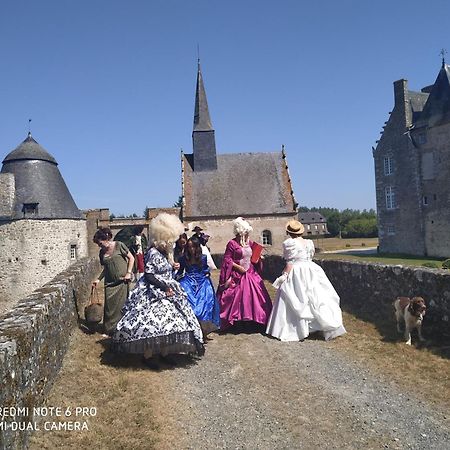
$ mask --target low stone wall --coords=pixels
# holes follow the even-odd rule
[[[393,302],[397,296],[421,296],[426,300],[427,310],[424,322],[424,337],[433,337],[440,345],[450,340],[450,272],[445,270],[430,269],[423,267],[407,267],[399,265],[387,265],[371,263],[318,259],[314,261],[322,267],[341,298],[341,304],[343,308],[372,323],[380,324],[383,329],[392,329],[393,323]]]
[[[33,407],[43,406],[46,395],[62,364],[63,358],[67,349],[72,329],[77,325],[77,306],[80,313],[84,308],[89,296],[91,281],[96,278],[100,270],[98,258],[84,258],[58,275],[51,281],[22,300],[12,309],[0,317],[0,381],[1,385],[0,396],[0,424],[0,449],[27,448],[29,438],[31,431],[14,431],[7,424],[14,422],[32,422]],[[6,417],[12,412],[11,408],[24,408],[18,417]]]
[[[341,304],[342,308],[362,319],[375,324],[384,336],[397,336],[395,329],[392,303],[397,296],[422,296],[427,304],[427,311],[424,323],[424,335],[435,339],[440,345],[450,341],[450,271],[415,267],[335,260],[317,259],[314,261],[322,267],[341,298]],[[263,268],[263,278],[270,281],[275,280],[281,273],[285,265],[283,257],[270,255],[265,258]],[[223,258],[222,255],[212,255],[219,268]]]

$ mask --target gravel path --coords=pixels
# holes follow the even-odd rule
[[[211,448],[244,449],[374,449],[382,448],[403,449],[450,449],[449,412],[439,411],[414,397],[413,393],[399,390],[394,384],[375,375],[366,368],[351,361],[333,348],[333,342],[309,339],[301,343],[282,343],[259,334],[217,335],[208,343],[205,357],[197,364],[161,372],[170,392],[164,401],[173,403],[177,441],[176,448],[204,449]],[[421,383],[426,383],[426,373],[423,380],[418,380],[418,390]]]

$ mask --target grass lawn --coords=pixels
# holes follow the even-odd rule
[[[349,254],[335,253],[329,254],[317,253],[315,257],[319,259],[348,260],[366,262],[372,262],[386,264],[409,266],[422,266],[432,268],[441,268],[444,258],[439,259],[435,258],[429,258],[417,256],[417,257],[408,255],[390,254]]]
[[[312,239],[314,242],[316,248],[319,248],[323,251],[331,251],[344,249],[349,248],[377,247],[379,242],[377,238],[339,238],[336,237],[332,238],[316,238]]]
[[[378,247],[378,238],[357,238],[341,239],[336,237],[334,238],[317,238],[313,239],[315,246],[319,251],[316,254],[316,258],[325,259],[333,259],[372,262],[384,264],[411,266],[422,266],[432,268],[441,268],[445,258],[435,258],[419,256],[415,256],[402,254],[360,254],[356,252],[352,253],[350,249],[360,249]],[[349,249],[349,254],[339,253],[335,253],[329,254],[324,252],[339,250],[345,250]]]

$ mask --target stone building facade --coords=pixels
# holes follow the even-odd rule
[[[7,309],[18,300],[26,296],[82,257],[87,256],[87,233],[86,222],[77,207],[58,169],[56,160],[33,139],[29,133],[27,139],[5,157],[0,174],[0,264],[2,268],[0,275],[0,313]]]
[[[434,84],[424,88],[419,92],[409,90],[407,80],[394,81],[394,107],[383,129],[381,136],[373,153],[375,169],[376,193],[380,252],[400,253],[441,257],[450,257],[450,185],[448,181],[450,177],[450,68],[444,61]]]
[[[265,245],[268,254],[281,254],[282,242],[286,239],[285,227],[286,223],[297,216],[297,205],[294,195],[284,149],[277,152],[238,153],[216,154],[215,131],[212,126],[201,70],[198,65],[193,132],[193,154],[181,154],[182,178],[182,220],[191,230],[198,224],[211,236],[208,243],[212,253],[223,253],[227,241],[234,237],[232,221],[240,215],[250,222],[254,230],[250,238]]]
[[[145,217],[125,218],[111,218],[110,211],[108,208],[93,209],[84,211],[87,222],[88,238],[88,250],[89,256],[98,256],[99,252],[99,248],[92,240],[95,233],[98,229],[106,227],[111,229],[114,238],[118,232],[127,227],[140,226],[144,226],[144,233],[148,238],[149,225],[152,219],[156,217],[160,213],[166,213],[175,215],[179,218],[180,214],[180,207],[168,207],[166,208],[146,208]]]
[[[304,225],[305,229],[305,236],[311,236],[324,235],[329,234],[327,228],[327,222],[325,217],[315,210],[311,212],[299,212],[298,216],[300,222]]]

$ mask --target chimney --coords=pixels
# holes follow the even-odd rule
[[[399,80],[394,82],[394,98],[395,104],[392,112],[391,119],[395,119],[400,126],[406,129],[412,124],[412,114],[410,106],[409,108],[408,87],[408,81],[404,79]]]
[[[406,96],[408,81],[404,79],[400,79],[400,80],[394,82],[394,94],[395,106],[398,107],[404,108],[404,105],[406,101]]]

